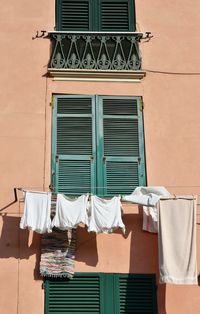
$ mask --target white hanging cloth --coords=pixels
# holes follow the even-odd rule
[[[56,227],[62,230],[66,230],[68,229],[75,228],[81,223],[88,225],[87,205],[88,201],[88,194],[86,195],[81,195],[81,196],[74,199],[72,199],[63,195],[58,193],[57,196],[56,209],[56,213],[53,219],[52,224],[52,228]]]
[[[121,215],[121,207],[120,196],[114,197],[110,199],[109,200],[100,198],[96,196],[91,196],[91,200],[90,215],[88,231],[90,232],[103,233],[110,233],[114,230],[112,229],[120,228],[124,231],[122,232],[125,233],[125,226],[122,220]]]
[[[51,225],[50,211],[51,207],[51,192],[36,192],[26,191],[25,194],[24,212],[20,222],[20,227],[21,229],[25,229],[27,228],[41,234],[44,233],[48,232],[52,232]]]
[[[160,278],[160,283],[187,284],[197,284],[197,269],[196,246],[196,197],[178,196],[174,199],[161,199],[159,204],[158,241],[159,260]]]
[[[158,231],[158,203],[160,199],[162,196],[166,197],[170,197],[171,195],[166,189],[165,187],[159,186],[153,186],[145,187],[141,186],[143,187],[138,187],[134,190],[132,194],[124,196],[123,195],[123,200],[131,202],[143,206],[143,230],[146,231],[153,233],[157,233]]]
[[[144,186],[140,186],[142,187],[137,187],[130,195],[126,195],[122,197],[122,200],[137,204],[145,206],[155,206],[158,202],[161,196],[171,196],[171,194],[167,191],[165,187],[159,186],[150,186],[146,187]]]

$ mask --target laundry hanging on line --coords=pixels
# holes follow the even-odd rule
[[[115,229],[119,227],[125,232],[125,227],[122,221],[121,214],[121,208],[120,197],[114,197],[109,200],[105,200],[97,197],[91,196],[91,209],[89,210],[88,194],[72,199],[67,197],[60,193],[57,193],[56,207],[55,214],[51,222],[51,212],[49,206],[46,216],[42,215],[42,223],[40,212],[44,208],[41,206],[40,210],[34,210],[39,208],[39,204],[38,199],[44,198],[49,198],[49,203],[51,203],[51,192],[32,192],[27,191],[25,194],[25,210],[20,223],[20,228],[24,229],[26,228],[40,233],[51,232],[53,227],[56,227],[62,230],[66,230],[76,228],[80,224],[85,224],[88,228],[88,232],[105,233],[111,233]],[[47,224],[49,228],[40,228],[40,224]],[[101,214],[99,211],[100,205],[97,205],[97,202],[101,203]],[[33,195],[29,203],[29,194]],[[35,201],[36,207],[33,205]],[[26,217],[26,224],[24,222]],[[34,220],[31,218],[34,217]]]
[[[171,198],[161,199],[159,203],[158,218],[158,245],[159,259],[160,281],[161,283],[184,284],[197,284],[197,268],[196,245],[196,203],[197,197],[187,196],[178,196]]]
[[[143,206],[143,230],[158,233],[158,247],[159,261],[160,281],[161,283],[182,284],[197,284],[197,268],[196,245],[196,206],[197,196],[173,196],[163,187],[139,187],[130,195],[123,197],[123,200]]]
[[[116,197],[116,196],[111,199],[108,200],[100,198],[96,196],[91,196],[90,216],[89,223],[88,231],[90,232],[103,233],[112,233],[114,229],[121,228],[124,234],[125,232],[125,226],[122,220],[121,215],[121,204],[120,200],[121,198],[120,196]]]
[[[129,202],[131,198],[135,204],[143,204],[143,214],[146,208],[156,210],[155,217],[151,214],[154,223],[158,223],[154,228],[155,231],[158,225],[158,244],[160,279],[160,283],[187,284],[197,284],[196,248],[195,244],[196,236],[196,199],[194,196],[180,197],[171,195],[164,187],[139,187],[130,196],[122,197]],[[88,218],[88,231],[93,231],[97,233],[109,233],[114,229],[119,227],[125,232],[125,228],[121,218],[120,197],[114,197],[109,200],[102,199],[96,196],[91,196],[91,202],[90,211],[87,212]],[[19,226],[23,229],[27,227],[39,233],[52,232],[53,223],[51,221],[50,216],[51,192],[33,192],[27,191],[25,194],[25,206],[23,215]],[[64,265],[64,273],[67,277],[71,277],[68,265]],[[81,199],[81,197],[72,200],[65,197],[69,201],[75,202]],[[47,272],[51,272],[51,258],[47,260],[50,262],[49,267]],[[52,270],[52,276],[56,268],[57,260],[54,258],[55,269]],[[143,229],[152,232],[150,229],[144,226],[144,219],[143,224]],[[82,199],[87,200],[89,195],[84,195]],[[157,195],[150,196],[150,201],[148,201],[149,194],[153,193]],[[58,273],[63,276],[61,268]],[[43,275],[45,276],[45,271],[43,267]],[[63,254],[58,255],[58,260]],[[57,198],[62,195],[58,193]],[[55,214],[58,212],[56,207]],[[63,229],[68,228],[64,225]],[[43,266],[45,265],[45,256]],[[41,210],[43,215],[40,216]]]
[[[75,228],[80,224],[84,224],[88,227],[88,221],[87,206],[89,194],[80,196],[75,199],[72,199],[62,194],[58,194],[57,197],[56,208],[56,212],[51,225],[53,227],[51,228],[56,227],[60,229],[61,230],[65,230]]]
[[[144,186],[140,186],[142,187],[137,187],[130,195],[126,195],[122,197],[122,200],[125,201],[140,205],[143,207],[143,230],[146,231],[153,233],[157,233],[158,231],[158,205],[160,198],[164,196],[166,197],[170,197],[171,195],[164,186],[150,186],[146,187]]]
[[[23,229],[29,228],[28,229],[36,232],[42,234],[48,232],[52,232],[50,213],[51,209],[51,192],[43,192],[37,193],[29,191],[28,190],[25,194],[24,211],[23,215],[20,221],[20,228]]]
[[[41,250],[40,271],[40,275],[44,277],[68,278],[72,279],[74,275],[75,260],[76,240],[76,229],[64,231],[58,229],[54,229],[52,233],[43,234],[41,240]]]

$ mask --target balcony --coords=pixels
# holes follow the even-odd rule
[[[50,32],[49,35],[52,43],[52,47],[50,60],[48,70],[49,75],[58,79],[66,78],[73,79],[93,78],[102,79],[140,79],[145,76],[145,72],[141,71],[141,59],[139,51],[139,43],[143,36],[143,33],[129,32],[77,32]]]

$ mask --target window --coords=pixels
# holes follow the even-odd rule
[[[57,0],[56,7],[56,27],[57,31],[121,31],[135,31],[135,19],[134,0]]]
[[[56,279],[46,280],[45,285],[45,314],[56,313],[79,313],[90,314],[88,313],[99,314],[116,314],[139,313],[157,314],[155,275],[147,274],[143,275],[139,274],[121,274],[87,273],[77,273],[73,280],[62,280]]]
[[[78,195],[88,192],[102,196],[109,196],[119,194],[130,194],[137,186],[146,184],[145,171],[143,130],[143,123],[140,97],[89,96],[75,95],[56,95],[54,98],[53,121],[52,172],[52,179],[53,189],[57,192],[67,193],[73,195]]]

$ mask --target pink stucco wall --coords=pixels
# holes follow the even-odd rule
[[[37,275],[40,250],[40,236],[19,229],[19,220],[24,207],[22,201],[6,207],[13,201],[13,186],[21,186],[33,189],[48,189],[50,181],[51,119],[50,101],[53,93],[116,95],[129,95],[142,96],[144,101],[144,119],[147,174],[148,185],[163,185],[175,194],[200,194],[200,141],[199,137],[200,123],[200,74],[200,68],[198,32],[200,17],[200,1],[194,0],[190,3],[186,0],[169,0],[165,3],[161,0],[150,1],[136,0],[137,27],[138,31],[151,31],[154,36],[151,41],[142,43],[141,48],[143,60],[143,68],[147,70],[147,75],[141,83],[53,81],[46,77],[50,46],[48,39],[32,39],[37,30],[54,30],[54,1],[40,1],[11,0],[3,5],[0,12],[0,40],[1,44],[0,57],[0,104],[0,124],[1,128],[0,139],[1,152],[0,157],[0,206],[1,210],[0,225],[0,313],[7,314],[43,313],[44,301],[42,282]],[[125,237],[119,232],[109,235],[98,235],[88,234],[81,226],[78,231],[76,271],[158,273],[157,250],[157,236],[141,231],[142,220],[141,211],[137,206],[124,206],[124,220],[128,231]],[[200,286],[158,285],[159,314],[186,314],[191,313],[196,314],[200,312]],[[197,237],[198,259],[200,266],[200,210],[198,206],[197,221]],[[20,201],[23,196],[19,193]]]

